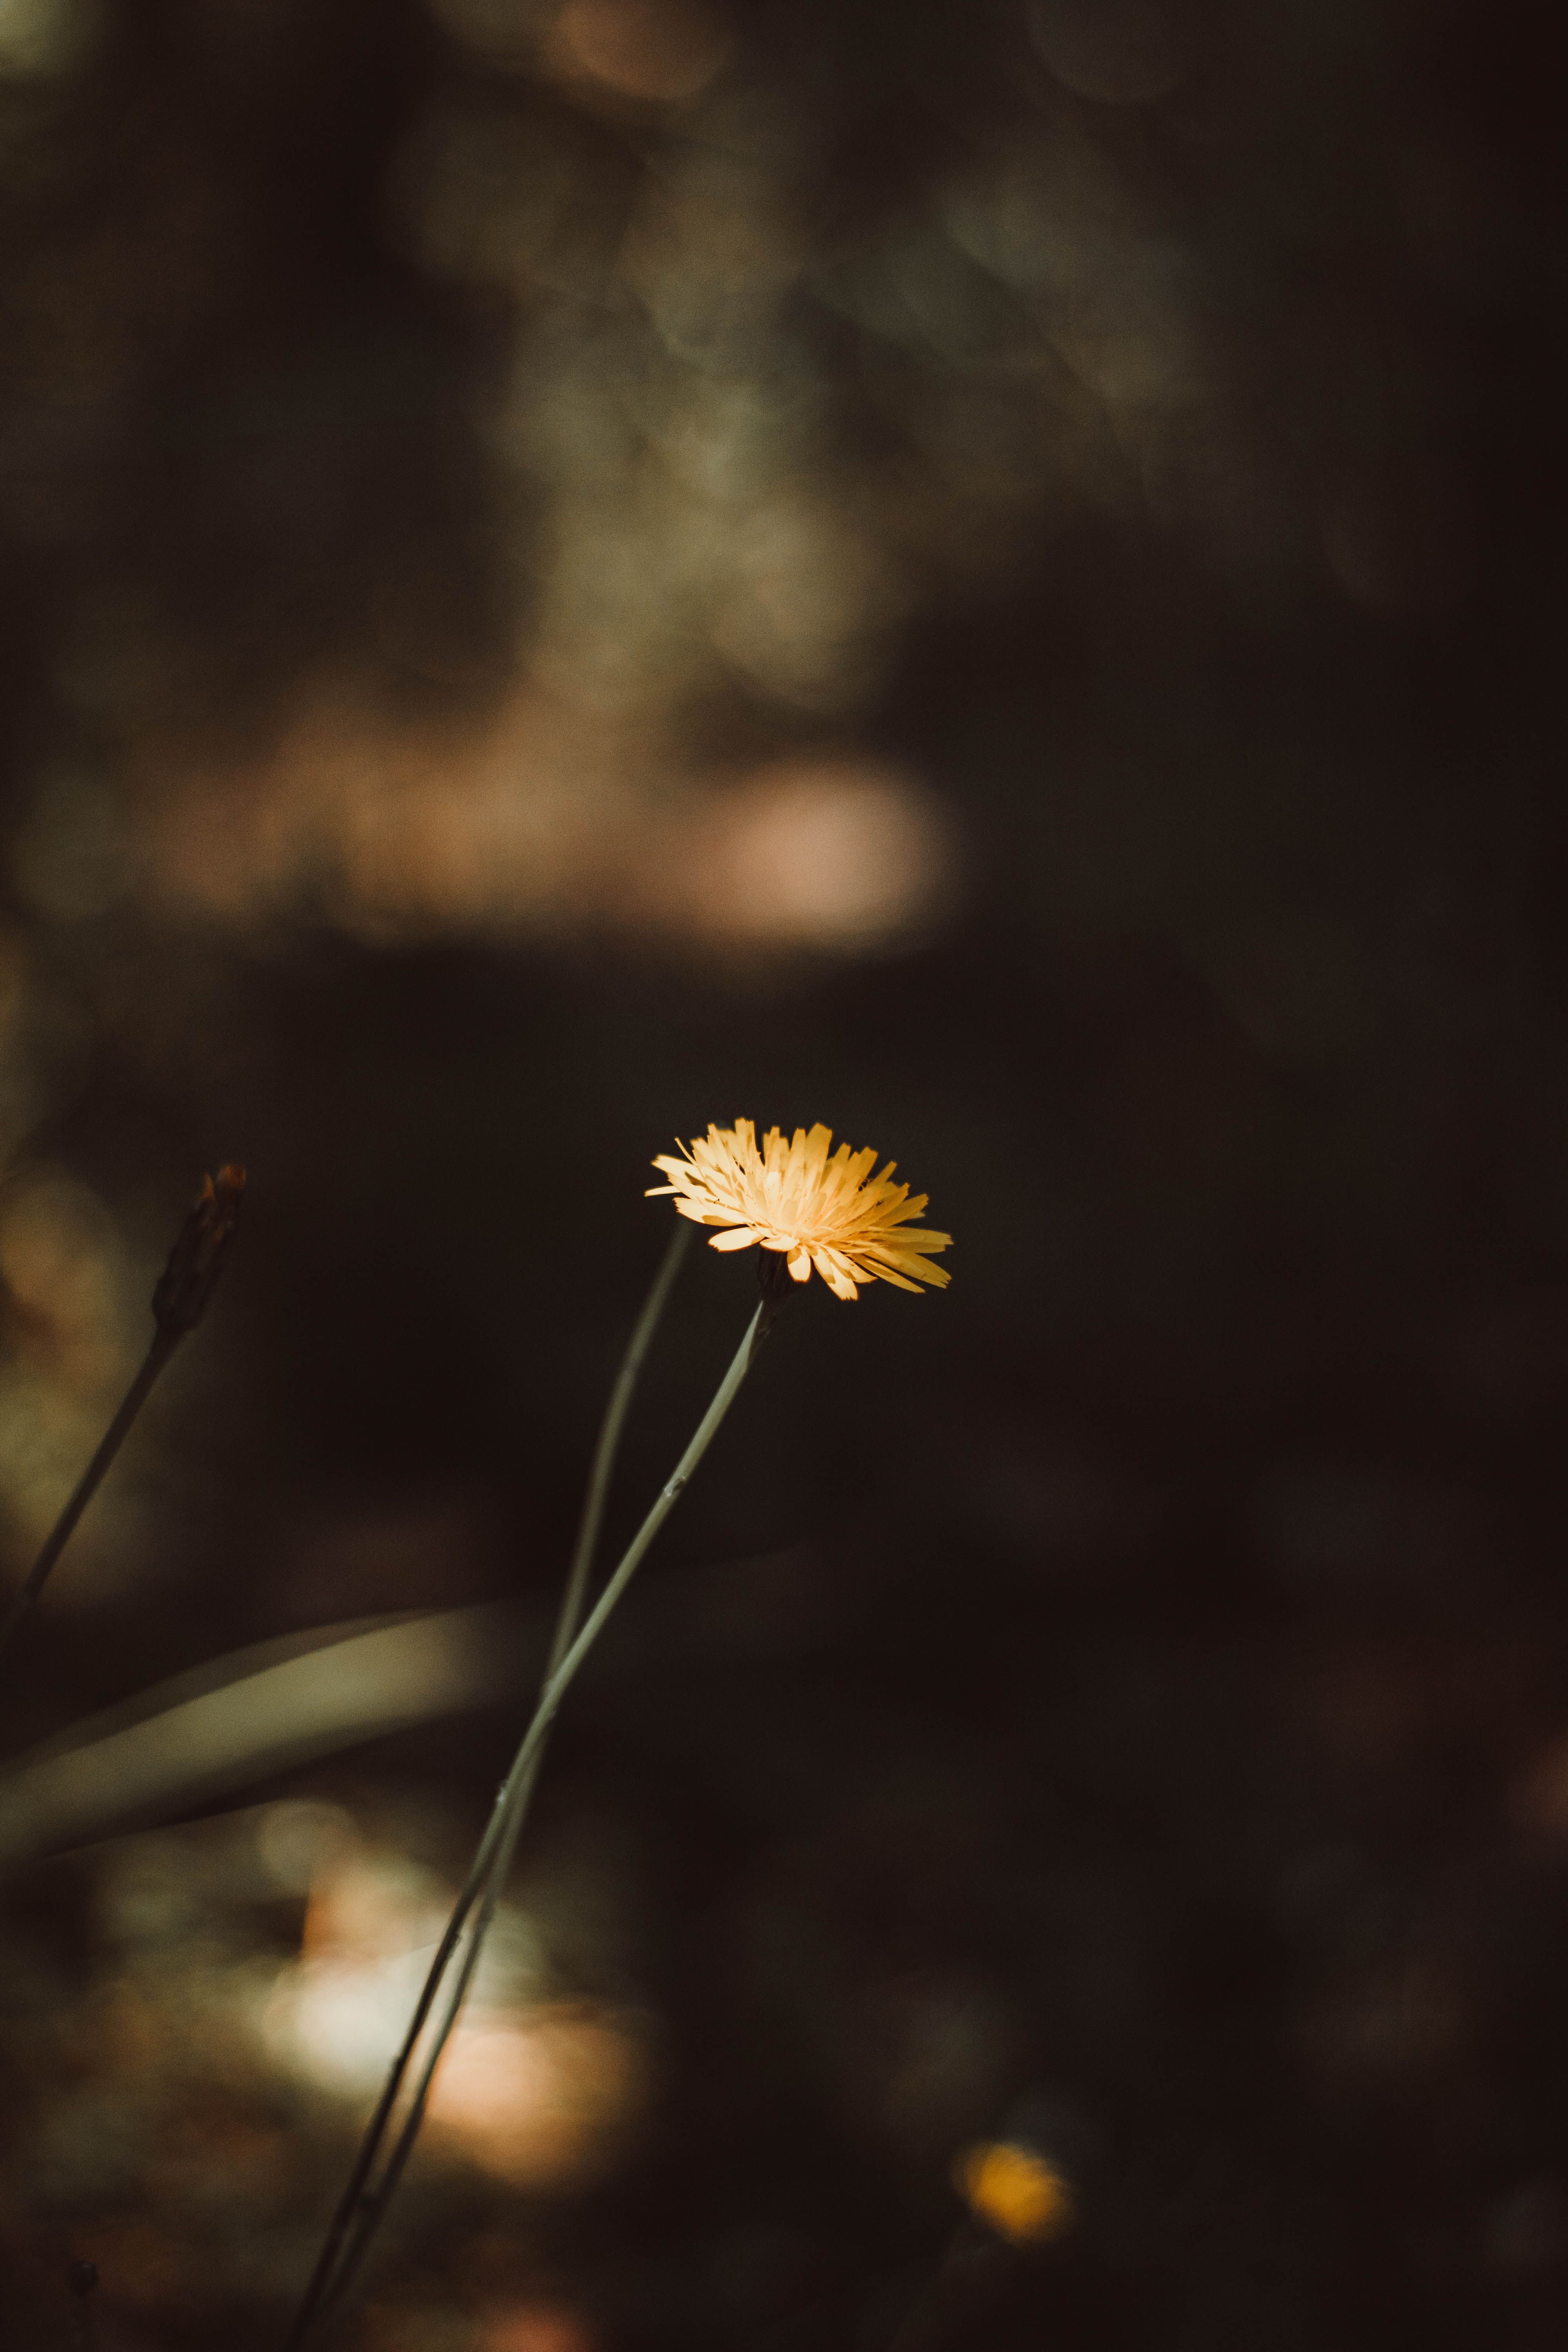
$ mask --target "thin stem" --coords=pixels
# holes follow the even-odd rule
[[[503,1785],[491,1826],[495,1832],[495,1858],[488,1875],[482,1906],[460,1971],[420,2071],[409,2109],[376,2189],[364,2200],[352,2237],[320,2300],[336,2304],[351,2285],[405,2168],[418,2133],[435,2071],[456,2023],[511,1861],[542,1750],[562,1700],[647,1551],[691,1477],[726,1415],[772,1324],[777,1306],[765,1299],[756,1310],[729,1369],[697,1430],[587,1620],[549,1679]],[[302,2315],[288,2350],[293,2352],[310,2322]]]
[[[518,1813],[519,1827],[532,1785],[519,1790],[510,1773],[500,1789],[463,1887],[459,1892],[351,2170],[288,2341],[287,2352],[301,2345],[331,2290],[345,2240],[361,2209],[407,2071],[475,1903],[484,1889],[504,1833],[510,1808]],[[576,1631],[622,1430],[644,1361],[684,1257],[690,1234],[683,1223],[672,1237],[624,1353],[601,1425],[568,1580],[556,1619],[542,1688],[547,1688]]]
[[[21,1588],[15,1596],[0,1625],[0,1667],[5,1662],[59,1556],[108,1471],[157,1380],[177,1348],[183,1331],[159,1328],[144,1360],[92,1457],[56,1521]]]
[[[353,2234],[328,2284],[324,2299],[326,2308],[335,2306],[347,2293],[401,2179],[422,2125],[434,2074],[461,2012],[501,1891],[506,1884],[542,1759],[537,1751],[512,1789],[512,1799],[500,1822],[493,1863],[484,1884],[483,1898],[461,1963],[420,2070],[398,2135],[374,2189],[363,2196],[354,2220]]]
[[[146,1356],[100,1444],[57,1520],[26,1578],[0,1622],[0,1667],[4,1664],[48,1576],[113,1460],[159,1376],[183,1339],[202,1321],[233,1245],[245,1189],[245,1170],[232,1162],[206,1179],[182,1224],[151,1300],[156,1331]]]
[[[620,1437],[647,1354],[691,1238],[691,1225],[679,1219],[629,1341],[609,1398],[596,1445],[576,1544],[545,1673],[545,1683],[558,1667],[579,1622]]]

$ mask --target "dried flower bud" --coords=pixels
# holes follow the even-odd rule
[[[153,1296],[152,1307],[160,1333],[170,1339],[183,1338],[201,1322],[234,1242],[246,1179],[244,1167],[233,1162],[221,1168],[216,1178],[204,1177],[202,1190],[186,1218]]]

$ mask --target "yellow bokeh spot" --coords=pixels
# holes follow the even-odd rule
[[[1045,2158],[1021,2145],[1000,2143],[982,2145],[964,2153],[954,2168],[957,2184],[973,2210],[1000,2233],[1015,2242],[1038,2242],[1059,2234],[1071,2223],[1072,2200],[1068,2183]]]

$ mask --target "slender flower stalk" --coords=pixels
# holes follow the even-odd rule
[[[598,1437],[567,1585],[562,1601],[544,1677],[546,1685],[559,1665],[579,1623],[621,1435],[645,1360],[683,1261],[689,1234],[683,1225],[674,1233],[634,1330],[614,1383]]]
[[[463,1887],[455,1903],[397,2053],[394,2059],[288,2340],[288,2352],[303,2344],[321,2309],[344,2293],[416,2137],[436,2063],[452,2030],[508,1872],[537,1776],[542,1749],[537,1746],[522,1772],[516,1760],[501,1787]],[[689,1236],[684,1227],[674,1234],[627,1344],[601,1425],[568,1580],[554,1628],[542,1689],[542,1705],[577,1632],[621,1435],[641,1370],[683,1259]],[[475,1905],[485,1898],[460,1973],[416,2085],[413,2101],[393,2152],[374,2191],[369,2187],[407,2074]]]
[[[727,1412],[773,1321],[777,1309],[765,1299],[755,1311],[736,1356],[689,1444],[582,1629],[548,1683],[509,1773],[498,1811],[501,1820],[494,1863],[488,1878],[479,1918],[458,1978],[421,2067],[409,2109],[379,2184],[366,2200],[324,2299],[334,2305],[352,2283],[405,2168],[418,2134],[436,2068],[455,2026],[510,1864],[542,1754],[558,1706],[661,1526],[691,1477]]]
[[[58,1559],[104,1478],[153,1387],[182,1341],[202,1320],[233,1243],[245,1181],[244,1169],[233,1163],[207,1178],[177,1237],[151,1303],[156,1328],[146,1356],[101,1441],[48,1534],[28,1574],[0,1622],[0,1665],[4,1664]]]
[[[14,1596],[0,1629],[0,1664],[6,1658],[59,1556],[108,1471],[153,1388],[178,1346],[177,1337],[161,1330],[156,1333],[141,1367],[114,1415],[104,1436],[48,1534],[24,1583]]]
[[[451,1915],[288,2340],[286,2352],[300,2352],[318,2318],[342,2300],[358,2272],[417,2139],[437,2066],[458,2018],[510,1871],[544,1748],[562,1701],[642,1559],[712,1443],[788,1293],[816,1271],[839,1298],[855,1299],[859,1284],[879,1279],[909,1291],[945,1285],[949,1277],[930,1260],[952,1237],[911,1225],[927,1202],[892,1181],[892,1164],[876,1175],[876,1152],[831,1151],[828,1129],[798,1130],[788,1144],[772,1129],[759,1149],[752,1122],[738,1119],[733,1129],[710,1129],[686,1158],[656,1160],[681,1218],[714,1228],[711,1245],[725,1252],[761,1243],[761,1302],[695,1433],[580,1631],[577,1627],[616,1445],[640,1363],[678,1262],[672,1246],[616,1384],[596,1452],[582,1527],[538,1705],[500,1789],[466,1883]],[[421,2057],[396,2138],[376,2172],[392,2116],[472,1913],[468,1944]]]

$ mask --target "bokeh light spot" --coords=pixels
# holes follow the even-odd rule
[[[569,0],[555,25],[549,46],[550,60],[630,99],[660,102],[687,102],[706,88],[724,62],[729,47],[728,29],[704,10],[680,0]]]
[[[1037,2242],[1060,2235],[1071,2223],[1073,2200],[1068,2181],[1040,2155],[1025,2146],[1005,2142],[981,2145],[966,2152],[955,2168],[958,2184],[973,2212],[1013,2242]]]
[[[0,80],[48,77],[70,71],[90,49],[100,23],[100,11],[92,0],[0,0]]]
[[[690,912],[699,931],[731,943],[853,950],[894,939],[937,911],[954,875],[954,848],[942,810],[931,797],[890,769],[855,760],[784,761],[758,772],[744,785],[715,803],[700,831],[692,873]]]
[[[487,2315],[479,2339],[480,2352],[591,2352],[592,2339],[583,2323],[572,2312],[549,2305],[521,2304],[501,2308]]]

